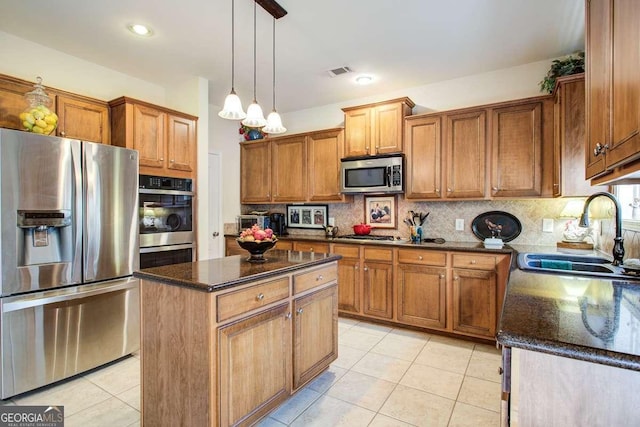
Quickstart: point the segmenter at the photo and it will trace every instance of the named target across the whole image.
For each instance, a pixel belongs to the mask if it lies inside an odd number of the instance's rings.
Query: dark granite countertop
[[[531,273],[516,269],[511,272],[502,311],[497,339],[502,345],[531,350],[628,369],[640,371],[640,281],[620,281],[555,274]]]
[[[266,262],[260,263],[251,263],[246,261],[247,255],[240,255],[214,259],[149,268],[134,272],[135,277],[172,285],[192,288],[206,292],[211,292],[265,278],[276,275],[285,274],[296,270],[340,260],[340,255],[318,253],[285,251],[273,249],[265,253]]]

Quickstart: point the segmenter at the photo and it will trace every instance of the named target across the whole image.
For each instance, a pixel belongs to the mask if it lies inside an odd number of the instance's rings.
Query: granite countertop
[[[623,281],[555,274],[532,273],[516,269],[511,272],[502,311],[497,339],[502,345],[531,350],[628,369],[640,371],[640,281]]]
[[[149,268],[134,272],[135,277],[172,285],[192,288],[206,292],[212,292],[276,275],[285,274],[296,270],[340,260],[340,255],[296,251],[292,252],[273,249],[265,253],[266,262],[260,263],[253,263],[246,261],[247,255],[238,255],[221,258]]]

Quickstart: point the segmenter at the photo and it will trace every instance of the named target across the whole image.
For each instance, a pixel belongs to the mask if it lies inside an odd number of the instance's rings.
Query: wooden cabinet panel
[[[496,271],[461,269],[453,269],[453,294],[453,331],[492,338],[495,338],[496,326]]]
[[[8,76],[0,75],[0,127],[19,130],[23,129],[19,115],[22,112],[29,106],[24,97],[24,94],[34,89],[32,84],[28,84],[28,82],[16,79]]]
[[[223,322],[233,317],[287,298],[289,295],[289,281],[287,277],[264,283],[240,290],[227,293],[217,296],[217,316],[218,322]]]
[[[446,155],[445,172],[446,198],[483,198],[485,194],[485,170],[486,148],[486,110],[479,110],[470,112],[447,115],[446,120],[445,133]]]
[[[440,329],[446,329],[446,268],[430,267],[406,264],[398,264],[398,291],[397,312],[399,321],[410,325]]]
[[[366,260],[363,269],[363,293],[364,299],[363,310],[363,314],[389,319],[393,318],[393,265],[389,263],[373,262]]]
[[[306,146],[306,141],[304,136],[292,137],[279,139],[271,141],[272,189],[272,201],[277,202],[288,202],[306,200],[307,195]]]
[[[405,134],[406,174],[406,186],[405,199],[432,199],[441,197],[441,116],[430,116],[417,118],[409,117],[405,120]]]
[[[59,95],[56,97],[57,113],[59,118],[56,133],[64,137],[99,143],[110,144],[110,124],[108,103],[103,103],[91,102],[67,96]]]
[[[288,303],[241,321],[219,329],[218,334],[219,341],[220,391],[220,425],[235,425],[240,422],[248,424],[260,418],[269,410],[288,398],[291,390],[291,327],[286,315],[290,311]]]
[[[308,154],[307,158],[308,170],[308,201],[344,201],[344,196],[340,194],[341,185],[340,170],[340,160],[344,155],[343,130],[336,129],[331,131],[312,133],[307,136],[307,146]]]
[[[418,249],[398,249],[398,262],[401,263],[425,265],[438,266],[446,267],[446,261],[447,257],[446,252],[433,251],[429,251]]]
[[[329,253],[329,244],[320,242],[299,241],[295,241],[293,245],[293,250],[297,251],[314,252],[325,253]]]
[[[293,390],[297,389],[328,367],[330,363],[336,359],[338,354],[337,309],[338,294],[336,284],[328,288],[313,293],[307,296],[294,300],[293,305],[293,336],[294,340],[293,351]]]
[[[169,114],[167,115],[168,125],[167,150],[168,161],[167,168],[170,169],[190,172],[194,172],[196,141],[196,125],[195,121],[184,117]]]
[[[337,280],[337,272],[333,265],[312,270],[294,276],[293,281],[293,293],[295,295],[315,287],[317,287],[327,283],[332,282]]]
[[[133,148],[139,151],[139,162],[140,166],[144,166],[158,168],[163,168],[164,164],[165,140],[165,127],[166,113],[157,109],[142,105],[134,105],[133,108]]]
[[[338,263],[338,308],[342,311],[358,314],[361,310],[360,297],[361,284],[360,273],[360,260],[356,258],[342,258]]]
[[[542,141],[542,102],[533,102],[504,108],[494,109],[492,113],[492,161],[491,165],[492,175],[491,185],[492,197],[508,197],[541,196],[541,185],[542,165],[541,161]]]
[[[373,124],[374,136],[373,140],[375,145],[374,154],[384,154],[402,152],[403,148],[403,121],[405,114],[403,110],[404,103],[393,103],[386,105],[380,105],[373,110]]]
[[[371,110],[368,108],[360,108],[345,112],[345,157],[371,155],[371,134],[372,130],[371,125]]]
[[[496,267],[496,257],[492,255],[485,255],[474,253],[461,253],[457,254],[452,254],[452,267],[457,268],[482,269],[485,270],[494,270]]]
[[[256,203],[269,202],[271,199],[271,151],[269,141],[252,142],[240,144],[241,178],[241,193],[240,195],[242,203]]]

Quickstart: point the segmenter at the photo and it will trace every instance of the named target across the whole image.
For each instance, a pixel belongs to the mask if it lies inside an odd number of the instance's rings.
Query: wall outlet
[[[335,226],[335,218],[333,217],[329,217],[328,220],[328,225],[331,226]]]
[[[458,231],[463,231],[464,229],[464,219],[456,219],[455,222],[455,229]]]
[[[543,220],[542,227],[542,231],[545,232],[553,232],[554,230],[554,221],[553,219],[545,218]]]

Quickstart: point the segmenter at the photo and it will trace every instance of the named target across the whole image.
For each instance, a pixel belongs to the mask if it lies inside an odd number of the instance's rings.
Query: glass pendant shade
[[[248,127],[264,127],[267,123],[263,113],[262,109],[255,99],[254,99],[247,109],[247,114],[246,118],[242,122],[242,124]]]
[[[287,129],[283,126],[281,118],[277,111],[273,110],[267,117],[267,125],[261,130],[265,133],[272,134],[278,134],[285,133]]]
[[[241,120],[247,117],[247,114],[243,111],[241,101],[240,99],[233,89],[231,92],[225,99],[223,108],[218,114],[221,118],[233,120]]]

